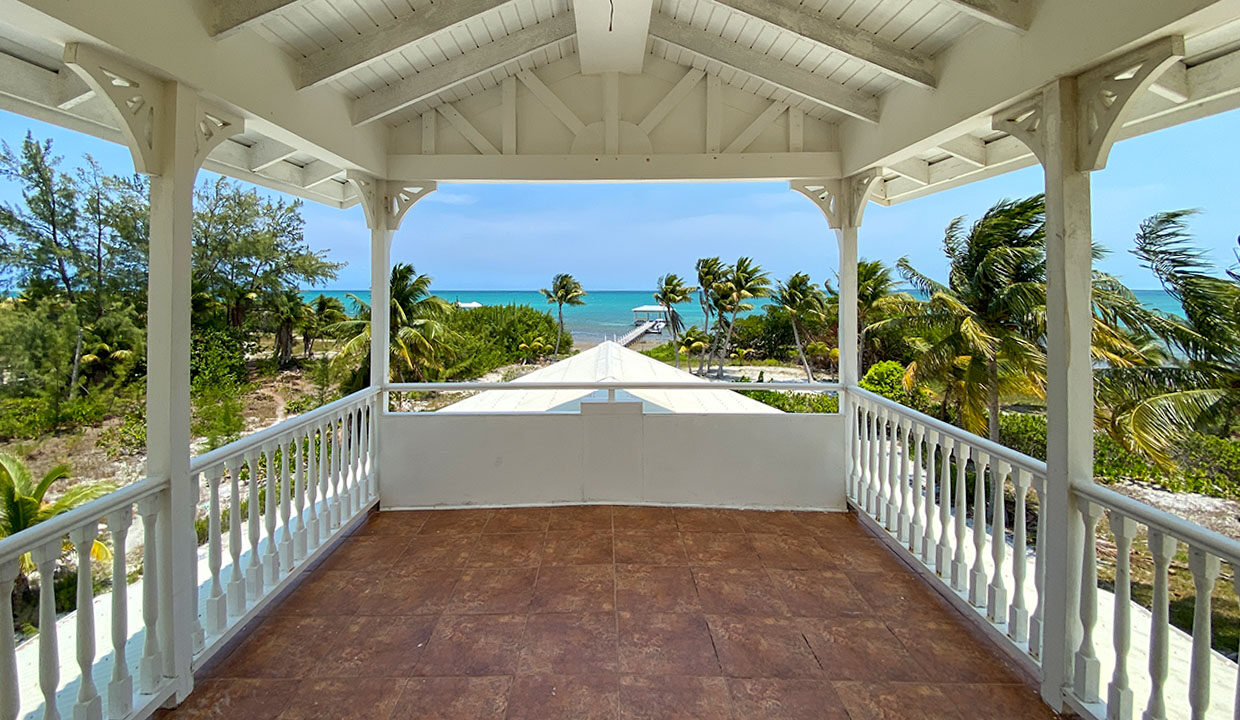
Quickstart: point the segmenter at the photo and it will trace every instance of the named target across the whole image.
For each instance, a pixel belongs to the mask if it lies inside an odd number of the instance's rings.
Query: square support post
[[[371,228],[371,311],[370,386],[382,390],[389,383],[390,373],[390,292],[391,246],[395,231],[385,227]],[[380,406],[385,406],[381,399]]]
[[[839,383],[846,388],[857,387],[861,362],[859,342],[858,308],[858,227],[846,226],[835,230],[838,244],[839,259],[838,282],[839,302],[837,335],[839,356]]]

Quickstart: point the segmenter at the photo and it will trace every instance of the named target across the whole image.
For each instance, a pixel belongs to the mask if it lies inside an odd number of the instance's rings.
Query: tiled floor
[[[374,515],[287,595],[237,648],[205,671],[189,699],[165,718],[498,720],[622,718],[787,719],[1051,718],[1030,685],[950,606],[847,514],[615,507],[531,509],[387,512]]]

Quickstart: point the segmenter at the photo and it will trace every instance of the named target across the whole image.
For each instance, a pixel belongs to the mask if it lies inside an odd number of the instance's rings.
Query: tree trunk
[[[710,323],[711,315],[708,304],[703,303],[702,305],[704,316],[704,322],[703,331],[709,333],[710,329]],[[704,372],[708,372],[710,368],[704,368],[708,356],[704,353],[699,357],[698,374],[700,377]]]
[[[674,323],[669,320],[668,326],[672,336],[672,346],[675,362],[676,369],[680,369],[680,364],[678,342],[678,335]]]
[[[1000,432],[1000,425],[999,420],[1000,416],[999,403],[998,374],[997,359],[992,358],[987,362],[988,380],[988,429],[989,439],[994,442],[999,442]]]
[[[798,324],[794,316],[792,319],[792,325],[794,333],[794,340],[800,358],[807,375],[807,380],[812,383],[814,380],[811,368],[803,349],[799,335]]]
[[[716,377],[718,379],[722,379],[724,366],[731,343],[735,320],[738,312],[734,309],[728,325],[728,330],[724,338],[721,348],[719,360],[719,365]]]
[[[556,343],[554,353],[555,358],[558,360],[558,356],[560,347],[563,328],[562,303],[558,307],[558,321]]]
[[[864,365],[865,342],[866,332],[863,324],[858,330],[858,338],[857,361],[858,377],[864,377],[866,369]]]
[[[286,323],[280,325],[277,330],[275,338],[277,361],[280,366],[287,365],[291,360],[293,352],[293,334],[291,325]]]
[[[79,326],[77,333],[76,344],[72,366],[69,386],[67,395],[67,399],[72,400],[75,396],[80,369],[83,341],[83,329]]]

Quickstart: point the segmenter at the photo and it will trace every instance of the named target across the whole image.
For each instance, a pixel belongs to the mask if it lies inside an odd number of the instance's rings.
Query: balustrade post
[[[898,502],[898,496],[900,484],[901,464],[902,460],[898,457],[901,427],[901,416],[897,413],[891,411],[889,432],[887,436],[887,500],[884,512],[884,526],[889,532],[899,535],[901,517]]]
[[[1192,720],[1204,720],[1209,716],[1210,706],[1211,652],[1212,638],[1212,594],[1221,571],[1220,559],[1202,549],[1189,546],[1189,564],[1193,577],[1195,592],[1192,638],[1192,656],[1189,683],[1189,701]]]
[[[1026,514],[1026,500],[1030,482],[1029,471],[1015,467],[1012,474],[1015,496],[1013,523],[1013,595],[1008,614],[1008,636],[1016,643],[1025,642],[1028,638],[1029,617],[1024,597],[1027,565]]]
[[[1097,503],[1081,500],[1078,505],[1084,529],[1084,538],[1079,609],[1082,630],[1079,648],[1076,653],[1072,688],[1078,698],[1087,703],[1097,702],[1100,698],[1100,662],[1094,649],[1093,634],[1097,612],[1097,561],[1095,536],[1097,524],[1101,514],[1101,508]]]
[[[868,427],[867,431],[868,443],[868,470],[866,482],[868,490],[865,507],[867,512],[877,520],[880,515],[880,504],[879,500],[882,480],[880,475],[881,441],[879,435],[879,414],[873,404],[867,404]]]
[[[126,717],[132,708],[133,682],[126,655],[128,640],[128,592],[125,552],[127,534],[132,522],[133,507],[125,506],[109,514],[106,520],[113,544],[111,610],[111,636],[114,658],[111,677],[108,686],[108,715],[114,720]]]
[[[189,615],[191,622],[191,652],[196,655],[205,648],[205,630],[199,610],[200,590],[198,575],[198,542],[196,525],[198,508],[201,502],[202,488],[201,473],[190,473],[189,481],[193,489],[191,495],[194,501],[191,515],[192,521],[181,526],[180,537],[188,547],[193,549],[192,562],[188,563],[187,577],[189,590],[187,601],[191,603]]]
[[[990,466],[990,456],[983,452],[974,452],[974,499],[972,537],[974,552],[974,559],[972,569],[969,575],[969,602],[976,607],[985,607],[986,601],[987,576],[984,564],[984,553],[986,541],[986,479],[988,467],[992,476],[994,468]]]
[[[1044,506],[1045,490],[1045,478],[1040,478],[1033,484],[1038,501],[1037,536],[1035,540],[1035,554],[1034,583],[1036,596],[1036,604],[1029,622],[1029,654],[1036,659],[1040,659],[1042,654],[1043,623],[1045,584],[1045,565],[1044,561],[1045,547],[1045,531],[1046,531]]]
[[[317,545],[327,541],[331,534],[332,522],[331,503],[329,498],[330,452],[330,422],[325,421],[319,425],[319,433],[318,464],[321,501],[321,516],[319,520],[319,535]]]
[[[907,435],[907,442],[913,443],[913,449],[910,454],[906,449],[906,453],[912,457],[912,474],[911,478],[912,510],[909,520],[910,524],[907,540],[907,547],[915,556],[921,553],[923,535],[925,531],[923,519],[924,491],[923,455],[922,446],[925,434],[925,427],[916,422]]]
[[[277,497],[280,493],[277,481],[279,465],[275,459],[275,443],[270,443],[263,448],[265,463],[265,501],[263,505],[263,518],[265,527],[266,545],[262,561],[264,583],[266,587],[274,587],[279,580],[280,570],[276,539],[276,513],[281,500]]]
[[[949,435],[941,434],[938,439],[940,471],[939,492],[939,512],[940,518],[937,545],[935,551],[935,568],[939,577],[950,578],[951,546],[950,547],[952,489],[950,472],[953,440]]]
[[[55,566],[62,549],[61,538],[56,538],[32,549],[31,555],[40,577],[38,615],[39,623],[38,645],[39,683],[44,699],[44,720],[59,720],[60,716],[56,703],[56,696],[59,680],[59,655],[56,622],[56,605],[54,583]]]
[[[242,538],[241,527],[242,519],[240,493],[240,470],[244,463],[239,459],[226,461],[225,468],[229,476],[230,486],[229,509],[229,550],[231,558],[230,578],[227,590],[227,604],[229,612],[234,617],[243,615],[246,607],[246,587],[243,573],[242,558]]]
[[[221,510],[219,492],[222,472],[222,468],[210,468],[206,474],[209,494],[208,523],[208,563],[211,576],[208,594],[205,604],[206,626],[205,631],[213,636],[223,632],[227,624],[227,605],[220,576],[222,548],[221,529]]]
[[[280,455],[280,517],[282,526],[281,537],[279,545],[279,566],[282,572],[288,573],[293,566],[294,562],[291,509],[293,493],[291,463],[295,461],[293,457],[291,438],[286,438],[279,441]]]
[[[993,622],[1000,623],[1006,620],[1007,595],[1003,571],[1006,545],[1006,525],[1005,498],[1006,478],[1010,469],[1010,464],[1001,460],[991,465],[991,492],[992,498],[991,543],[993,566],[993,572],[987,592],[987,617]]]
[[[246,587],[247,599],[251,602],[255,602],[261,597],[263,590],[263,576],[260,543],[260,512],[261,500],[258,456],[248,449],[243,456],[243,461],[248,470],[246,519],[247,523],[249,558],[246,569]]]
[[[953,453],[956,465],[955,498],[955,532],[954,553],[951,568],[951,585],[956,591],[963,592],[968,584],[968,570],[965,546],[967,513],[966,496],[966,487],[967,467],[971,450],[963,441],[956,440]]]
[[[1116,661],[1107,696],[1107,720],[1131,720],[1133,712],[1133,693],[1129,684],[1128,665],[1131,631],[1131,547],[1137,528],[1134,520],[1114,510],[1110,510],[1108,516],[1110,527],[1116,543],[1116,565],[1113,640]]]
[[[921,556],[922,562],[928,565],[933,562],[935,550],[935,511],[937,496],[935,487],[936,477],[936,451],[939,435],[937,431],[931,430],[925,433],[924,442],[925,446],[924,487],[924,524],[921,542]],[[919,447],[923,442],[919,437]]]
[[[19,560],[16,558],[0,563],[0,720],[17,720],[20,709],[20,695],[17,669],[15,635],[13,624],[13,612],[12,597],[20,566]]]
[[[95,656],[95,641],[93,587],[91,552],[98,533],[98,521],[77,528],[69,533],[77,555],[76,620],[76,632],[77,658],[80,677],[77,699],[74,709],[74,720],[102,720],[102,701],[93,678],[93,668]]]
[[[144,639],[143,652],[139,666],[139,689],[142,694],[154,694],[162,675],[162,665],[163,661],[158,634],[159,606],[160,556],[164,550],[158,541],[156,526],[162,493],[144,498],[138,504],[138,512],[142,521],[144,537],[143,560],[143,601],[142,614],[144,625]]]
[[[1152,527],[1147,532],[1147,542],[1154,561],[1154,573],[1151,604],[1150,648],[1148,656],[1151,685],[1150,694],[1142,720],[1166,720],[1165,687],[1168,670],[1169,652],[1169,566],[1178,546],[1178,540]]]
[[[293,537],[294,562],[299,563],[307,556],[308,550],[307,544],[306,485],[308,458],[303,457],[306,450],[305,436],[301,430],[293,437],[292,452],[295,470],[296,526]]]

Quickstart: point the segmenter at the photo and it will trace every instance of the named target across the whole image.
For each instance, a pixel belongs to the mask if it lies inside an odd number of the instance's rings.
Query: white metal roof
[[[735,392],[626,348],[614,342],[606,342],[519,378],[521,383],[603,382],[690,382],[703,384],[702,390],[624,390],[616,392],[616,401],[641,401],[645,413],[777,413],[781,411]],[[484,391],[438,411],[448,413],[579,412],[582,402],[607,402],[607,390],[497,390]]]
[[[633,308],[632,312],[637,313],[668,312],[668,308],[666,306],[654,304],[643,305]]]

